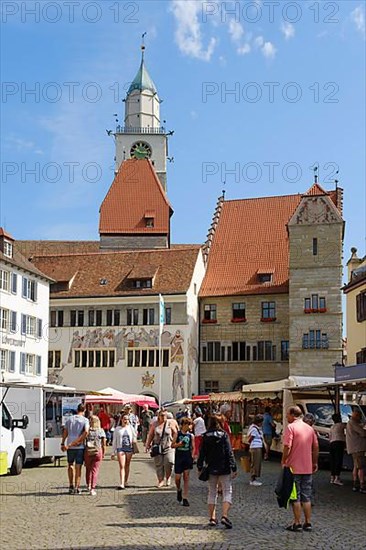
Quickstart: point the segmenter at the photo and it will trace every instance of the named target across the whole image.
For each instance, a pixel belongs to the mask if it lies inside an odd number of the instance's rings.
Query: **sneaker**
[[[354,484],[352,488],[353,493],[354,492],[358,492],[359,490],[359,486],[356,484]]]
[[[182,490],[177,490],[177,500],[178,502],[182,502]]]
[[[311,523],[304,523],[302,527],[304,531],[312,531],[312,527]]]
[[[209,521],[209,526],[213,527],[217,526],[218,522],[219,521],[215,518],[210,518]]]
[[[96,490],[95,489],[91,489],[90,494],[92,496],[96,496],[97,494]]]
[[[360,488],[359,491],[361,494],[366,494],[366,486],[364,486]]]
[[[293,524],[285,528],[286,531],[297,532],[299,532],[303,530],[303,528],[301,524]]]
[[[74,494],[81,494],[81,490],[78,486],[76,489],[75,487]]]
[[[232,529],[233,526],[232,523],[227,517],[223,516],[220,523],[224,525],[226,529]]]
[[[249,485],[250,484],[252,486],[262,486],[262,482],[256,480],[250,481]]]
[[[334,485],[343,486],[343,482],[339,479],[335,479],[333,482]]]
[[[189,507],[190,505],[188,500],[187,499],[183,499],[183,501],[182,505],[185,507]]]
[[[68,494],[70,494],[70,495],[74,494],[74,487],[72,486],[70,486],[68,490]]]

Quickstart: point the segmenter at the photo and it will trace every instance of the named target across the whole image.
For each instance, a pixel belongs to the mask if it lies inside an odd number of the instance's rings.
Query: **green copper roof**
[[[127,96],[135,90],[143,91],[144,90],[149,90],[153,93],[158,93],[154,83],[151,78],[146,68],[144,62],[143,58],[141,61],[140,67],[138,71],[127,92]]]

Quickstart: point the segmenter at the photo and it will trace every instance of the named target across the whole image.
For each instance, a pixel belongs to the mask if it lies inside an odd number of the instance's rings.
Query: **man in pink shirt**
[[[318,468],[318,441],[314,429],[302,420],[302,412],[300,408],[296,406],[290,406],[287,412],[288,425],[285,431],[283,439],[283,445],[282,466],[290,467],[294,475],[294,480],[297,492],[297,501],[292,501],[294,520],[293,524],[286,528],[288,531],[312,531],[311,517],[312,474],[316,472]],[[303,525],[301,523],[301,508],[304,511],[305,521]]]

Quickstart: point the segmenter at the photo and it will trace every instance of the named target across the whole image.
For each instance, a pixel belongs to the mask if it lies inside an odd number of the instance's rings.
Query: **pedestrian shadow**
[[[153,523],[140,522],[124,523],[113,523],[105,524],[106,527],[120,528],[123,529],[145,528],[149,529],[154,528],[167,528],[165,529],[178,528],[194,531],[199,531],[206,530],[207,524],[195,525],[191,523],[183,522],[158,522],[154,521]]]

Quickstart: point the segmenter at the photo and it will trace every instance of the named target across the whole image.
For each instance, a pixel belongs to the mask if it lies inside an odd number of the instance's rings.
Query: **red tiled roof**
[[[165,192],[151,162],[146,159],[128,159],[122,163],[116,176],[100,208],[100,219],[99,230],[100,234],[169,234],[170,217],[173,211],[170,205]],[[146,227],[145,215],[147,211],[154,211],[154,228]]]
[[[218,225],[216,229],[208,260],[207,270],[200,292],[200,297],[215,296],[278,293],[288,293],[288,244],[287,223],[301,200],[301,194],[284,196],[224,201]],[[268,273],[270,267],[273,272],[272,282],[259,283],[258,273]]]
[[[337,207],[337,192],[326,192],[317,182],[304,194],[224,201],[216,230],[215,230],[208,259],[206,274],[200,290],[200,297],[213,296],[288,293],[288,264],[289,260],[287,224],[294,213],[302,198],[308,196],[328,196]],[[259,283],[259,274],[273,273],[271,282]]]
[[[309,196],[307,195],[314,196],[320,196],[329,195],[329,193],[322,188],[318,183],[314,183],[312,186],[303,196]]]
[[[189,287],[200,248],[201,247],[193,244],[190,248],[153,250],[147,251],[120,251],[50,256],[34,256],[32,262],[59,283],[69,279],[70,274],[75,274],[69,289],[51,289],[51,297],[92,297],[138,295],[147,295],[185,293]],[[153,266],[156,270],[153,288],[139,289],[134,288],[130,277],[130,272],[144,272],[146,266]],[[100,284],[103,279],[107,280],[107,284]]]

